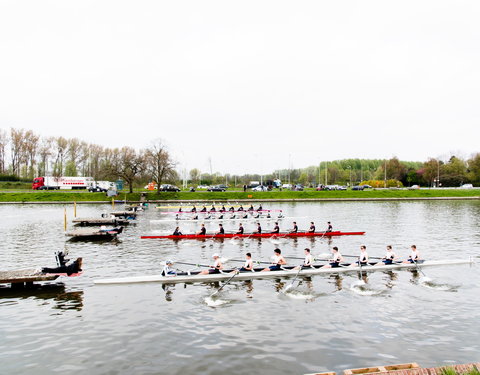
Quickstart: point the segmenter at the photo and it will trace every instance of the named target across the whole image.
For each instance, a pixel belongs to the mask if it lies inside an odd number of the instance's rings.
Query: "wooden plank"
[[[40,271],[36,269],[24,269],[21,270],[0,271],[0,283],[28,283],[38,281],[45,281],[54,280],[60,276],[54,275],[44,274]]]

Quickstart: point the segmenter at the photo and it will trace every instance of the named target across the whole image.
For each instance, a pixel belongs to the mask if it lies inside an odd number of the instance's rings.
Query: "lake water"
[[[425,259],[472,258],[478,262],[480,253],[480,201],[422,201],[418,202],[344,202],[264,204],[264,208],[283,209],[285,216],[297,217],[280,222],[281,229],[287,229],[295,219],[302,230],[313,219],[320,231],[329,219],[337,230],[367,231],[364,236],[308,239],[186,240],[175,242],[168,240],[140,239],[140,235],[171,232],[175,222],[157,221],[166,217],[153,207],[139,215],[137,225],[128,226],[117,242],[68,242],[63,234],[63,205],[0,205],[0,270],[55,265],[54,251],[68,249],[71,258],[84,257],[84,273],[81,277],[63,278],[32,291],[22,292],[0,289],[0,374],[48,374],[65,372],[99,374],[298,374],[396,363],[415,362],[427,366],[478,361],[480,350],[480,276],[476,265],[441,266],[423,269],[430,282],[420,273],[410,271],[370,272],[363,285],[356,274],[319,276],[304,280],[290,293],[281,292],[291,279],[233,281],[212,300],[207,298],[219,286],[214,284],[181,284],[165,287],[157,283],[100,286],[92,284],[94,279],[160,273],[162,259],[211,264],[211,254],[215,252],[230,258],[241,258],[249,250],[255,259],[269,260],[276,245],[288,256],[303,256],[303,248],[310,247],[315,255],[329,252],[332,246],[338,246],[344,254],[357,254],[360,245],[366,244],[370,256],[382,256],[386,245],[391,244],[399,256],[407,257],[411,243],[416,245]],[[112,208],[107,205],[78,205],[78,216],[98,216]],[[196,230],[199,223],[182,223],[183,233]],[[225,224],[225,230],[235,230],[236,222]],[[74,212],[70,204],[66,209],[70,222]],[[209,223],[206,228],[212,232],[219,224]],[[245,224],[247,232],[255,227],[253,221]],[[264,231],[271,228],[273,222],[263,222]]]

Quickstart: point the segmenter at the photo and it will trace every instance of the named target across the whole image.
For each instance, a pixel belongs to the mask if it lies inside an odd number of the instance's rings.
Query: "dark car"
[[[353,185],[352,190],[361,190],[363,191],[365,187],[362,185],[356,185],[358,186],[354,186]]]
[[[294,190],[297,191],[303,191],[304,189],[303,185],[299,184],[297,184],[294,186]]]
[[[180,189],[177,187],[173,185],[170,185],[166,184],[161,186],[160,191],[169,192],[180,192]]]
[[[212,192],[224,192],[226,191],[226,187],[223,186],[225,185],[217,185],[213,186],[210,186],[207,190],[207,191]]]

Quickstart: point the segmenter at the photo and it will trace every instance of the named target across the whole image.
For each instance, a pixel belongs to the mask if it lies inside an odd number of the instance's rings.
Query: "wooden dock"
[[[92,228],[77,228],[68,232],[66,232],[66,236],[71,237],[74,239],[111,239],[116,238],[118,234],[122,232],[123,228],[122,226],[119,232],[117,228],[102,229]]]
[[[126,218],[130,217],[132,218],[136,218],[137,214],[137,212],[133,211],[114,211],[110,213],[110,214],[116,217],[122,217]]]
[[[24,269],[22,270],[0,271],[0,284],[10,284],[14,287],[18,287],[29,286],[35,282],[42,281],[48,281],[57,279],[60,275],[44,274],[38,269]]]
[[[453,369],[458,374],[464,374],[472,370],[480,371],[480,362],[467,364],[443,366],[439,367],[425,368],[420,367],[417,363],[411,363],[392,365],[387,365],[375,366],[364,368],[343,370],[343,375],[385,375],[442,375],[446,368]],[[334,372],[317,372],[319,373],[305,374],[306,375],[338,375]]]
[[[73,220],[72,219],[72,223],[77,224],[83,226],[92,226],[109,225],[115,225],[113,226],[121,225],[127,225],[129,224],[131,220],[125,219],[118,217],[113,217],[111,218],[77,218]]]

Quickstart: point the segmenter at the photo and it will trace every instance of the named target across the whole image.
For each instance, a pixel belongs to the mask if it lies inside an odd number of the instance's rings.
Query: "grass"
[[[469,370],[465,372],[458,372],[455,368],[448,366],[450,367],[446,367],[442,368],[441,373],[443,375],[480,375],[480,371],[474,366]]]
[[[342,199],[369,198],[373,199],[390,198],[431,198],[476,197],[480,196],[480,189],[435,189],[401,190],[380,189],[376,190],[354,191],[350,190],[344,191],[319,191],[309,190],[301,192],[293,191],[249,192],[238,191],[216,192],[193,192],[184,191],[176,193],[168,192],[158,194],[154,192],[145,192],[147,200],[174,200],[217,201],[226,200],[233,201],[243,199],[317,199],[321,198]],[[0,192],[0,202],[39,202],[62,201],[112,201],[103,193],[91,193],[83,191],[30,191],[15,190]],[[139,201],[142,192],[135,192],[131,194],[122,192],[115,199],[120,200]]]

